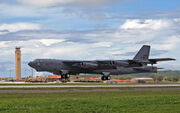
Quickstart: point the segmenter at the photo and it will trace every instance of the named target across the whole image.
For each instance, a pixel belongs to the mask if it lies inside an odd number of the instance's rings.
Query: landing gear
[[[71,81],[69,80],[70,76],[69,74],[68,74],[63,74],[61,77],[62,82],[66,82]]]
[[[103,75],[101,79],[102,80],[110,80],[111,79],[110,74],[110,72],[104,72],[102,73]]]
[[[70,76],[71,75],[67,74],[66,73],[65,78],[70,78]]]
[[[107,75],[106,80],[110,80],[111,78],[112,77],[108,76]]]
[[[104,76],[104,74],[101,78],[101,80],[110,80],[111,79],[110,75],[108,76]]]
[[[107,77],[103,76],[102,75],[101,80],[105,80],[106,78]]]

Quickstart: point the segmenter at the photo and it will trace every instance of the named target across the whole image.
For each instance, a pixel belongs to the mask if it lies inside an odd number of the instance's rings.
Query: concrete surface
[[[104,88],[119,87],[136,87],[134,88],[139,87],[180,87],[180,84],[142,84],[138,85],[12,85],[14,86],[10,85],[1,85],[0,88],[97,88],[95,87],[100,88]]]

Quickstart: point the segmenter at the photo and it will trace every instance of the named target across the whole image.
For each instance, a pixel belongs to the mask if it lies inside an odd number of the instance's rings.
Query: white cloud
[[[1,49],[3,47],[8,47],[8,45],[6,41],[1,41],[0,44]]]
[[[135,57],[130,55],[128,56],[123,56],[127,53],[132,53],[136,52],[140,49],[142,45],[147,44],[152,46],[153,50],[159,51],[163,50],[167,52],[160,54],[162,55],[157,57],[169,57],[168,53],[175,50],[180,43],[180,33],[176,31],[180,30],[178,26],[180,22],[176,20],[172,19],[163,19],[164,23],[165,22],[169,23],[167,29],[155,27],[147,27],[144,23],[149,21],[149,26],[154,24],[150,24],[150,20],[149,20],[138,20],[140,21],[139,25],[142,24],[142,27],[138,28],[136,26],[130,29],[124,29],[117,27],[116,29],[96,30],[92,30],[84,32],[79,31],[69,32],[58,32],[45,30],[45,31],[42,30],[34,31],[11,33],[9,40],[13,40],[17,37],[26,37],[19,41],[13,41],[10,43],[0,43],[0,47],[8,47],[14,51],[14,47],[18,46],[22,47],[23,57],[24,55],[24,60],[28,61],[37,58],[47,58],[68,59],[81,60],[81,59],[85,60],[90,59],[94,60],[99,59],[127,59]],[[13,53],[7,53],[6,48],[2,48],[5,49],[0,51],[3,53],[9,55]],[[161,21],[162,19],[157,20],[151,20],[154,23],[154,21]],[[9,38],[8,34],[6,37]]]
[[[54,58],[71,59],[77,59],[84,56],[88,57],[88,51],[87,53],[88,48],[91,48],[91,46],[86,44],[82,44],[74,43],[69,44],[60,39],[40,39],[41,40],[32,40],[18,41],[14,41],[10,42],[6,41],[3,43],[1,44],[0,42],[0,47],[9,47],[6,49],[1,49],[0,52],[4,54],[1,54],[0,57],[1,57],[5,55],[8,55],[7,59],[9,57],[14,57],[12,53],[14,53],[14,49],[16,46],[20,46],[22,49],[21,48],[22,53],[23,61],[27,61],[32,60],[36,58]],[[62,42],[62,43],[55,46],[53,46],[51,45],[56,43],[57,42]],[[7,49],[9,50],[11,51],[7,51]],[[46,42],[49,41],[50,43]],[[42,40],[43,40],[43,44],[42,41]],[[47,46],[44,46],[45,45]]]
[[[112,43],[110,42],[100,42],[92,44],[96,47],[111,47],[112,45]]]
[[[20,2],[27,4],[39,6],[50,6],[55,5],[61,3],[61,4],[64,3],[62,4],[68,3],[74,1],[72,0],[17,0]]]
[[[46,14],[42,13],[44,9],[42,8],[38,8],[34,6],[21,5],[17,4],[7,4],[3,3],[1,4],[0,5],[0,12],[1,18],[6,18],[4,19],[11,18],[12,18],[12,20],[16,17],[39,17]],[[45,10],[47,11],[48,10],[49,12],[49,9]]]
[[[161,50],[171,50],[175,48],[180,42],[180,36],[172,36],[168,38],[162,43],[160,44],[152,44],[152,46],[154,49]]]
[[[154,46],[158,45],[159,50],[171,50],[175,47],[176,47],[179,42],[177,41],[179,37],[180,33],[179,35],[176,31],[177,30],[178,32],[179,28],[178,26],[180,22],[176,21],[179,19],[159,19],[154,20],[150,19],[145,20],[132,20],[132,22],[137,24],[130,26],[132,24],[127,24],[129,20],[127,20],[124,24],[120,25],[120,30],[118,26],[116,29],[110,30],[86,31],[88,32],[62,32],[46,31],[40,30],[37,32],[27,32],[13,33],[15,34],[8,36],[7,34],[7,40],[11,40],[12,37],[13,41],[15,38],[20,37],[22,41],[23,40],[30,40],[36,42],[34,46],[36,47],[40,46],[50,46],[57,43],[67,41],[64,43],[70,44],[69,42],[84,44],[91,43],[94,48],[98,47],[107,48],[115,48],[113,47],[119,48],[126,45],[127,46],[132,45],[131,50],[135,50],[138,48],[135,46],[145,44],[154,45]],[[1,30],[5,30],[15,31],[28,29],[32,29],[33,27],[28,28],[24,27],[17,27],[16,24],[12,24],[13,27],[7,25]],[[124,25],[129,25],[128,29],[123,29],[122,26],[126,26]],[[39,25],[37,28],[36,24],[34,28],[39,29]],[[167,26],[166,30],[165,26]],[[172,38],[175,37],[177,38]],[[118,51],[120,50],[115,50]]]
[[[38,40],[38,41],[47,46],[49,46],[53,44],[59,43],[65,41],[62,39],[42,39]]]
[[[16,23],[12,24],[1,24],[0,27],[0,31],[5,31],[6,30],[10,32],[15,32],[25,30],[36,30],[40,29],[40,26],[38,24],[30,23]]]
[[[25,60],[33,59],[31,60],[38,58],[45,58],[58,59],[75,60],[80,59],[78,60],[85,58],[89,58],[87,57],[88,55],[88,47],[89,45],[80,45],[76,44],[70,45],[61,44],[63,45],[59,45],[51,47],[41,47],[43,46],[37,47],[39,48],[33,46],[31,47],[26,47],[22,48],[23,56],[28,55],[28,59]]]
[[[108,2],[110,1],[108,0],[17,0],[22,3],[27,4],[38,6],[52,6],[60,4],[72,4],[87,5],[93,6],[98,5],[102,5],[107,3]]]
[[[149,29],[158,30],[162,28],[167,28],[172,24],[170,20],[164,19],[152,20],[154,19],[149,19],[142,21],[144,20],[135,19],[131,19],[133,20],[126,20],[126,22],[121,26],[119,27],[122,29]]]
[[[58,43],[65,41],[64,39],[35,39],[31,40],[17,41],[4,41],[0,42],[0,47],[11,47],[9,48],[18,46],[23,48],[25,47],[26,48],[35,48],[35,52],[36,50],[36,48],[43,48],[44,45],[47,47],[52,45]],[[30,52],[31,50],[29,51],[24,52],[27,53],[32,53]]]

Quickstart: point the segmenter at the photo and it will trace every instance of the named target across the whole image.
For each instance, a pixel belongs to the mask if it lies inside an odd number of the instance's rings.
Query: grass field
[[[103,92],[81,93],[63,93],[41,94],[0,94],[0,113],[135,113],[180,113],[180,90],[165,90],[143,91],[134,91],[128,90],[130,91],[112,92]]]

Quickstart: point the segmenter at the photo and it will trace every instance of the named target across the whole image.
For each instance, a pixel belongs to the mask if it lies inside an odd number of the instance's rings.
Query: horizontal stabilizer
[[[169,58],[159,58],[155,59],[149,59],[150,64],[156,64],[157,62],[164,61],[170,61],[175,60],[177,59]]]

